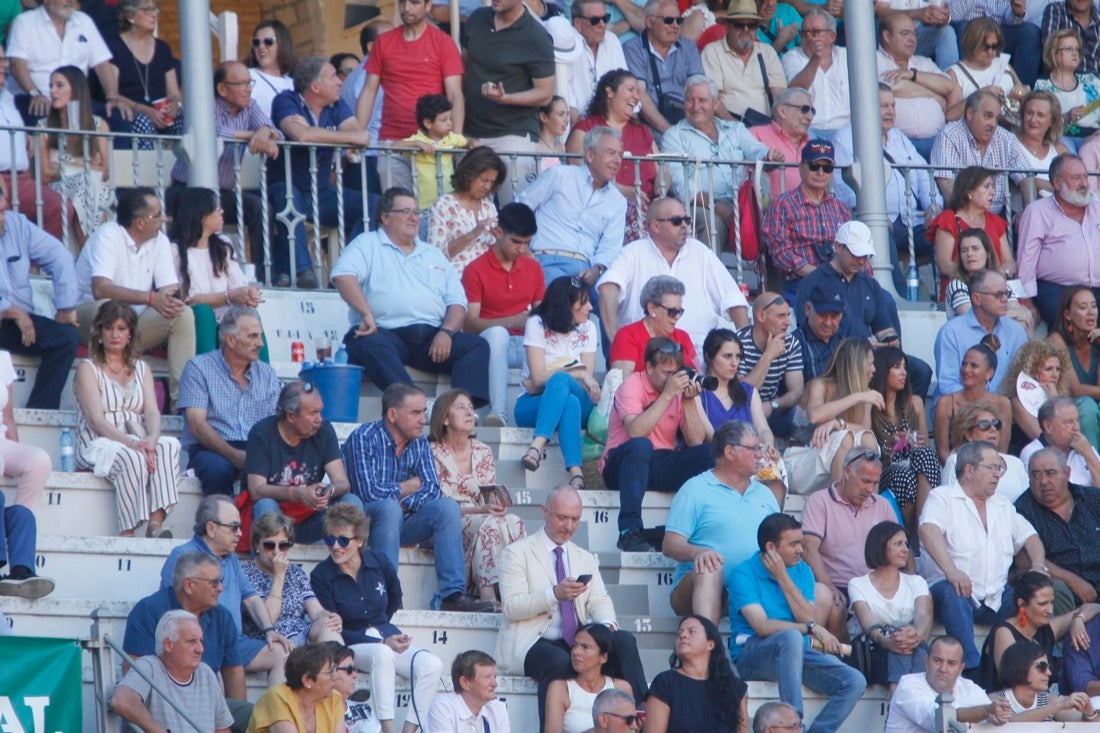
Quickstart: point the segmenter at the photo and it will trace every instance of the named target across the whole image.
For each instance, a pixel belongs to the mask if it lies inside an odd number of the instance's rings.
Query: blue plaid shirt
[[[415,512],[426,502],[441,497],[440,484],[429,442],[426,437],[419,437],[408,443],[400,456],[396,456],[396,442],[382,420],[357,427],[347,439],[342,449],[342,456],[348,471],[352,491],[366,503],[387,499],[399,500],[405,509]],[[423,484],[418,491],[400,500],[400,483],[416,475]]]
[[[253,362],[248,369],[249,386],[243,390],[233,378],[221,349],[195,356],[187,362],[181,376],[177,403],[178,409],[199,408],[206,410],[206,421],[226,441],[246,441],[251,428],[261,419],[274,415],[280,388],[278,377],[270,365],[259,361]],[[198,442],[185,421],[180,443],[186,448]]]

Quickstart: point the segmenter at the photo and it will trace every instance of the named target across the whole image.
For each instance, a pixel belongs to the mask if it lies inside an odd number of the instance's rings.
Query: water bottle
[[[908,269],[907,278],[907,292],[906,297],[908,301],[915,302],[920,299],[919,289],[920,284],[918,272],[916,265],[911,262]]]
[[[348,364],[348,355],[345,346],[341,343],[333,357],[333,362],[337,365],[344,365]]]
[[[76,472],[75,443],[73,436],[68,428],[63,428],[59,439],[60,453],[60,470],[64,472]]]

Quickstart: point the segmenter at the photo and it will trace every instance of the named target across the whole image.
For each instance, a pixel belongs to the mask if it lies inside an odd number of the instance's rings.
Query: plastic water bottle
[[[334,364],[339,365],[344,365],[348,364],[348,355],[345,346],[341,344],[334,355],[333,360]]]
[[[64,472],[75,472],[76,468],[75,449],[75,442],[73,436],[68,428],[63,428],[59,439],[60,453],[60,470]]]
[[[908,269],[907,278],[907,290],[906,299],[912,302],[917,302],[920,298],[920,284],[918,272],[916,265],[911,262]]]

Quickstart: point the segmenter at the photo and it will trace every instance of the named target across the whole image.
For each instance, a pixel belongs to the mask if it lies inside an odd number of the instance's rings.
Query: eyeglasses
[[[213,523],[218,526],[223,527],[230,529],[233,533],[241,531],[242,527],[242,523],[238,521],[235,522],[225,523],[215,520],[209,520]]]
[[[805,36],[813,37],[830,32],[826,29],[806,28],[801,29],[801,34]]]
[[[664,17],[658,16],[649,16],[660,20],[666,25],[681,25],[683,21],[679,16]]]
[[[999,300],[1007,300],[1011,297],[1012,293],[1010,290],[1004,290],[1002,291],[977,291],[979,294],[991,296]]]
[[[736,29],[744,31],[745,30],[750,30],[754,31],[758,29],[759,24],[754,22],[731,22],[730,24]]]
[[[750,451],[755,454],[760,454],[763,450],[763,444],[758,443],[754,445],[738,444],[734,444],[732,447],[744,449]]]
[[[781,103],[781,106],[791,107],[798,110],[801,114],[816,115],[816,109],[812,105],[808,104],[799,105],[788,103]]]
[[[341,547],[344,548],[348,547],[351,541],[356,538],[352,537],[339,535],[325,535],[323,538],[324,543],[331,548],[337,544]]]
[[[222,83],[228,86],[246,86],[251,89],[255,86],[255,80],[250,79],[243,81],[232,81],[234,82],[226,81]]]
[[[143,218],[146,218],[150,220],[155,220],[165,218],[162,210],[152,213],[143,216]]]
[[[628,727],[633,725],[641,719],[637,714],[625,715],[607,711],[605,714],[613,716],[622,720]]]
[[[214,588],[222,587],[224,584],[224,578],[222,577],[213,578],[213,579],[201,577],[202,576],[188,576],[192,580],[200,580],[204,581],[208,583]]]
[[[1003,422],[998,418],[991,420],[983,419],[976,422],[974,427],[980,430],[988,430],[992,428],[999,430],[1002,428]]]
[[[1063,52],[1076,53],[1080,53],[1080,48],[1076,46],[1071,47],[1065,47],[1057,48],[1056,51],[1060,53]]]
[[[1042,673],[1048,673],[1050,669],[1050,665],[1048,661],[1044,660],[1036,663],[1033,667]]]
[[[999,337],[991,333],[983,337],[980,341],[980,345],[984,346],[994,352],[1000,351],[1001,343]]]
[[[591,26],[597,26],[601,24],[608,24],[611,20],[611,14],[605,14],[600,16],[584,16],[584,19],[588,21]]]
[[[677,354],[682,353],[683,347],[678,343],[671,341],[663,343],[657,348],[657,352],[663,354]]]
[[[409,217],[414,215],[419,216],[420,210],[414,207],[406,207],[408,208],[395,209],[391,209],[388,213],[392,215],[404,216]]]
[[[684,314],[685,310],[684,308],[669,307],[659,303],[655,303],[656,306],[664,310],[670,318],[678,318]]]
[[[993,464],[979,463],[978,466],[985,468],[993,473],[998,476],[1002,475],[1006,472],[1007,468],[1004,464]]]
[[[253,48],[258,48],[261,44],[268,47],[272,47],[276,42],[275,37],[267,37],[262,39],[258,38],[254,38],[250,41]]]
[[[692,222],[692,217],[685,215],[681,216],[676,216],[656,218],[654,221],[671,223],[672,225],[677,227],[686,225],[690,226]]]
[[[263,541],[262,544],[263,549],[269,551],[274,551],[277,547],[279,551],[287,551],[294,546],[294,542],[290,541],[281,541],[277,543],[274,541]]]
[[[871,461],[879,461],[879,453],[869,449],[861,452],[851,457],[845,462],[844,467],[847,467],[860,460]]]
[[[356,669],[354,665],[348,664],[350,665],[333,667],[332,672],[334,674],[337,672],[344,672],[348,674],[352,674],[356,672]]]
[[[772,728],[786,730],[803,730],[805,725],[800,721],[795,723],[783,725],[773,725],[767,727]]]
[[[832,174],[835,168],[835,164],[824,162],[816,162],[807,164],[808,169],[813,172],[823,172],[827,174]]]

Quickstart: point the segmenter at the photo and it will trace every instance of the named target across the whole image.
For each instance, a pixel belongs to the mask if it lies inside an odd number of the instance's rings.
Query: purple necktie
[[[562,638],[571,648],[577,631],[577,618],[573,600],[565,600],[559,602],[562,624]],[[563,559],[563,549],[560,545],[553,549],[555,556],[555,570],[558,583],[564,580],[566,576]]]

